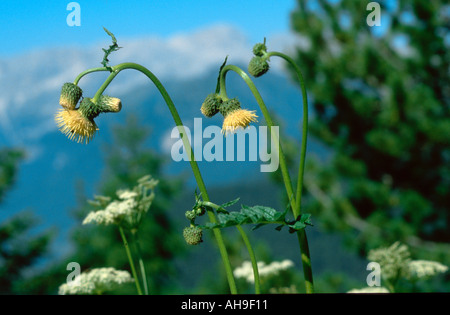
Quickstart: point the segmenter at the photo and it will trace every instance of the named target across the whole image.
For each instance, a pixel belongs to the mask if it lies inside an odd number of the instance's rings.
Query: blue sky
[[[102,28],[104,26],[114,33],[118,39],[123,38],[137,37],[151,35],[166,37],[182,32],[187,32],[215,24],[224,23],[236,26],[241,29],[251,42],[261,41],[264,37],[274,33],[283,33],[289,31],[289,15],[296,5],[296,0],[224,0],[220,1],[204,0],[131,1],[115,0],[78,0],[81,10],[81,26],[68,26],[66,20],[69,13],[66,6],[73,1],[67,0],[38,1],[26,0],[1,0],[0,5],[0,37],[3,44],[0,47],[0,56],[9,56],[35,49],[72,45],[89,45],[105,38],[105,34]]]

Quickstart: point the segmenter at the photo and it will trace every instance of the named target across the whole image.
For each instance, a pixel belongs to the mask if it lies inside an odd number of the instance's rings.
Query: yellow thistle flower
[[[237,109],[227,114],[225,118],[223,123],[222,132],[226,135],[229,133],[233,133],[237,129],[241,128],[243,129],[249,126],[251,122],[257,122],[255,111],[251,111],[243,109]]]
[[[82,112],[77,109],[60,109],[55,116],[55,120],[61,132],[65,134],[70,140],[73,140],[79,143],[85,142],[87,144],[94,136],[98,128],[93,119],[89,119],[82,115]]]

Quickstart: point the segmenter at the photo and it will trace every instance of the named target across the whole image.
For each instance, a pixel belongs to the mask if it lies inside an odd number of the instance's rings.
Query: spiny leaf
[[[217,214],[218,222],[216,223],[208,223],[201,227],[206,229],[221,228],[247,224],[255,224],[254,230],[261,227],[261,226],[269,224],[278,224],[276,229],[280,231],[283,226],[288,226],[291,232],[300,230],[306,227],[306,225],[311,225],[309,214],[305,214],[298,217],[297,220],[289,221],[286,220],[287,208],[283,213],[272,208],[258,205],[251,207],[244,205],[241,206],[241,211],[237,212],[236,211],[227,213],[221,212]],[[235,201],[231,202],[235,204]]]
[[[233,205],[237,203],[240,199],[239,197],[231,201],[225,203],[220,206],[223,208],[225,208]]]

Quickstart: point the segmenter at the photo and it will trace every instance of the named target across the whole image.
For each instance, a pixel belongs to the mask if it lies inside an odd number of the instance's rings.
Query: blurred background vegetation
[[[329,153],[324,157],[307,156],[303,212],[313,214],[315,228],[339,235],[343,245],[362,259],[366,257],[369,250],[399,241],[408,245],[414,258],[439,261],[446,266],[450,266],[450,197],[450,64],[449,5],[437,0],[380,1],[383,28],[367,26],[367,1],[300,1],[291,16],[292,29],[298,34],[302,43],[294,55],[306,80],[311,111],[310,136],[324,144]],[[186,210],[174,204],[183,192],[185,178],[165,176],[160,169],[169,159],[146,148],[144,144],[150,133],[136,117],[130,116],[125,125],[115,127],[113,141],[104,148],[105,172],[97,194],[113,196],[118,188],[133,187],[137,179],[148,173],[160,180],[152,207],[140,231],[142,249],[147,266],[152,294],[183,293],[228,293],[225,275],[219,278],[214,274],[222,272],[218,258],[195,284],[177,282],[177,275],[201,268],[196,261],[187,256],[192,247],[186,247],[178,226],[186,223],[180,215]],[[83,226],[81,222],[90,209],[86,201],[94,196],[85,196],[80,182],[78,205],[74,205],[73,216],[81,223],[72,233],[72,254],[59,261],[43,262],[55,231],[31,232],[40,224],[32,212],[26,211],[0,224],[0,294],[54,294],[67,277],[66,263],[74,261],[91,268],[107,266],[129,270],[120,236],[116,228]],[[25,152],[14,148],[2,148],[0,152],[0,202],[14,182],[15,175]],[[355,281],[350,274],[322,274],[316,277],[317,292],[345,292],[355,287]],[[450,292],[449,272],[435,280],[416,285],[415,290]],[[225,231],[233,265],[240,265],[244,249],[236,234]],[[298,140],[290,139],[283,143],[294,175],[299,151]],[[338,260],[340,256],[330,244],[321,244],[319,249],[312,244],[312,265],[320,264],[320,251],[327,251]],[[268,263],[273,258],[273,244],[260,241],[256,245],[258,257]],[[282,277],[300,284],[301,272],[292,271]],[[280,174],[272,174],[271,179],[275,187],[281,186]],[[236,187],[228,187],[230,200],[236,198]],[[131,285],[118,293],[135,292]],[[279,194],[280,204],[286,204],[286,196]],[[297,293],[304,289],[297,284]]]

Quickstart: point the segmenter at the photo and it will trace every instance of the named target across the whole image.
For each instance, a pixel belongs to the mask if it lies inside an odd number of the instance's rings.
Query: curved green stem
[[[247,84],[258,104],[269,128],[270,131],[273,126],[273,122],[269,112],[258,90],[248,75],[243,70],[236,66],[232,65],[227,65],[221,70],[219,77],[220,93],[224,93],[226,96],[226,86],[225,81],[227,71],[235,71]],[[297,232],[300,248],[305,281],[306,293],[314,293],[313,284],[313,277],[310,258],[309,248],[305,228]],[[296,205],[299,204],[296,195],[294,198],[294,192],[292,186],[291,180],[287,166],[285,156],[282,149],[281,142],[274,133],[273,135],[279,147],[279,161],[283,180],[288,197],[290,201],[291,209],[296,219],[300,214],[300,207]],[[303,141],[303,144],[306,151],[306,141]],[[303,132],[303,137],[306,137],[305,132]],[[304,165],[304,158],[302,158],[302,162]]]
[[[301,215],[301,205],[304,176],[307,144],[308,126],[308,106],[306,86],[301,70],[292,58],[282,53],[274,51],[267,53],[267,57],[274,56],[280,57],[288,62],[295,70],[300,85],[302,96],[303,117],[302,126],[302,134],[301,145],[300,160],[299,164],[297,182],[295,202],[295,208],[298,215]],[[309,249],[306,232],[298,233],[298,235],[300,244],[303,244],[302,255],[302,260],[307,267],[306,270],[311,270],[311,265]],[[311,274],[305,274],[305,278],[311,279],[305,284],[310,287],[309,291],[313,291],[313,286],[312,271]]]
[[[237,225],[236,227],[241,235],[242,238],[247,248],[250,258],[252,265],[254,277],[255,285],[255,294],[260,294],[261,290],[259,274],[256,257],[251,245],[251,244],[245,232],[241,226]]]
[[[300,160],[298,174],[297,182],[296,199],[296,210],[298,214],[301,214],[301,204],[303,184],[304,174],[306,155],[307,142],[308,126],[308,109],[307,94],[303,76],[299,68],[292,58],[282,53],[278,52],[271,52],[267,53],[267,57],[273,56],[277,56],[282,58],[288,62],[293,66],[297,75],[301,89],[302,94],[303,110],[302,132]]]
[[[255,293],[260,295],[261,291],[261,290],[259,274],[256,257],[250,242],[247,235],[242,227],[243,226],[237,225],[236,227],[241,235],[241,236],[248,251],[252,265],[255,283]],[[209,201],[202,201],[201,205],[209,207],[216,209],[216,210],[221,209],[225,210],[220,206],[216,204]]]
[[[129,262],[133,277],[135,281],[137,291],[139,295],[142,295],[142,291],[141,288],[135,267],[134,263],[129,246],[129,245],[122,227],[119,227],[119,229],[123,242],[126,252]]]
[[[94,103],[96,101],[119,72],[128,69],[134,69],[146,75],[155,85],[164,99],[177,126],[184,146],[189,156],[190,165],[192,169],[195,179],[202,195],[203,199],[209,200],[208,194],[192,149],[183,124],[175,106],[169,95],[164,87],[157,77],[148,69],[136,63],[122,63],[111,68],[112,72],[96,93],[93,99]],[[237,294],[236,286],[231,266],[228,255],[220,229],[214,229],[213,232],[215,236],[223,262],[231,294]],[[214,213],[208,210],[208,217],[212,223],[216,223],[217,220]]]
[[[141,276],[143,280],[144,290],[145,295],[149,295],[149,293],[148,282],[144,263],[142,257],[142,253],[138,237],[136,232],[132,231],[133,241],[135,245],[138,257],[139,267],[140,265]]]
[[[75,78],[74,83],[75,85],[79,85],[78,84],[81,79],[81,78],[90,73],[104,71],[109,71],[109,69],[105,67],[100,67],[96,68],[93,68],[86,70],[81,73]]]

